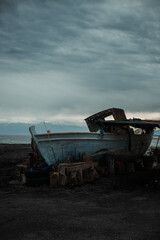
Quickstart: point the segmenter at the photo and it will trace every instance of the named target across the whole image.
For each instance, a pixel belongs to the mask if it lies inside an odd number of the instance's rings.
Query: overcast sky
[[[51,121],[62,122],[80,120],[96,112],[113,107],[124,108],[126,112],[134,116],[154,118],[160,118],[160,0],[58,0],[0,0],[0,121],[18,122]]]

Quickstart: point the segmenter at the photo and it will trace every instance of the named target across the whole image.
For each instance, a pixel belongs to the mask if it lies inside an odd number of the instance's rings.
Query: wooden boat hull
[[[74,132],[70,133],[56,133],[40,134],[36,134],[34,126],[30,127],[30,131],[32,135],[32,146],[34,150],[38,152],[48,165],[54,164],[60,162],[66,162],[71,160],[76,159],[81,157],[83,153],[91,154],[103,149],[112,153],[115,155],[115,159],[128,160],[136,160],[144,154],[147,150],[151,142],[152,138],[153,132],[143,134],[125,135],[117,135],[110,133],[104,133],[103,136],[99,133],[85,132],[87,133],[77,132],[79,133]]]

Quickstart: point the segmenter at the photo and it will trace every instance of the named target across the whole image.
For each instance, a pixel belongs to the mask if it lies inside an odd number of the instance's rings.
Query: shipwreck
[[[99,112],[85,119],[89,129],[89,132],[74,132],[56,133],[52,133],[49,131],[43,134],[38,134],[35,130],[35,126],[31,126],[29,129],[32,137],[31,143],[34,153],[48,165],[58,165],[59,163],[78,162],[82,161],[82,159],[85,153],[89,155],[99,152],[106,152],[113,155],[116,160],[131,160],[135,161],[139,158],[142,157],[147,150],[151,142],[155,127],[156,128],[160,128],[160,121],[149,120],[133,119],[127,119],[125,113],[123,109],[115,108],[112,108]],[[108,120],[106,119],[111,116],[112,116],[114,120]]]

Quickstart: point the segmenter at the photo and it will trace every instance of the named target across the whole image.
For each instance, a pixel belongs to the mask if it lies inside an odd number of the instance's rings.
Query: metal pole
[[[50,145],[51,148],[56,162],[57,164],[57,161],[55,153],[53,148],[51,144],[51,139],[50,141],[49,133],[48,133],[45,121],[43,122],[46,129],[47,134]]]

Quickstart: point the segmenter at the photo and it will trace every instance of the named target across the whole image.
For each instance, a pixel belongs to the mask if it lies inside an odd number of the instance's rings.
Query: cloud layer
[[[149,112],[153,113],[160,112],[159,96],[160,56],[160,6],[159,1],[139,0],[130,1],[130,0],[115,1],[107,0],[94,1],[76,0],[53,0],[1,0],[0,5],[0,80],[1,84],[0,93],[0,112],[3,119],[7,121],[25,119],[31,120],[52,119],[64,119],[64,116],[75,119],[80,115],[87,116],[97,111],[112,107],[120,107],[130,112]]]

